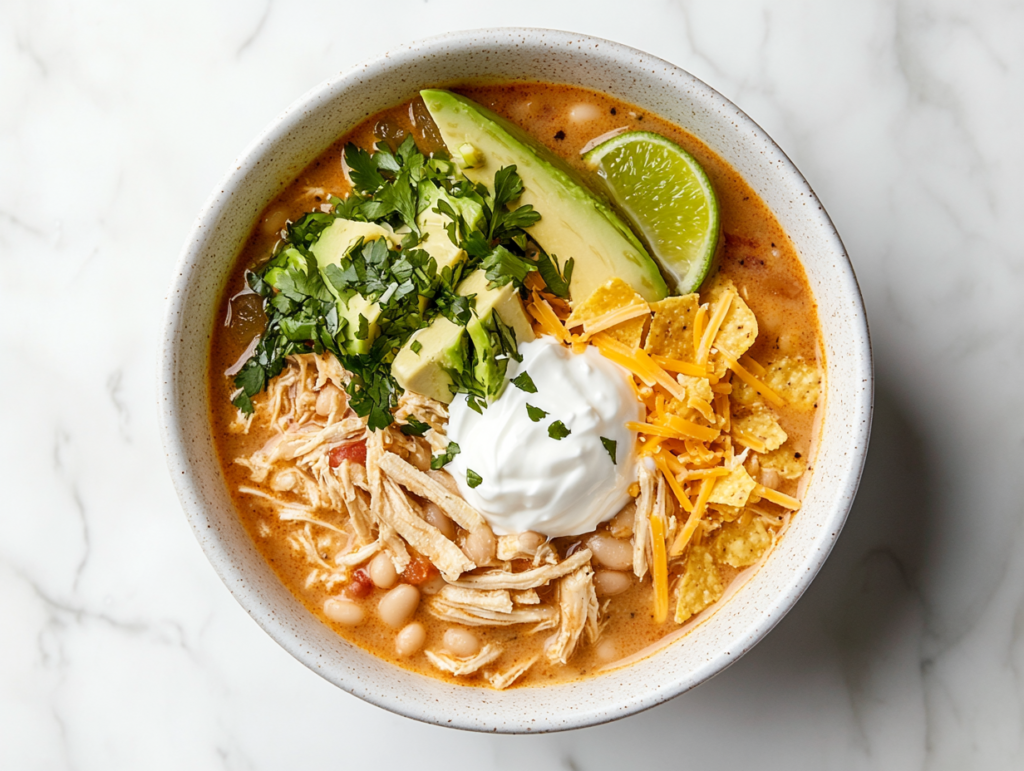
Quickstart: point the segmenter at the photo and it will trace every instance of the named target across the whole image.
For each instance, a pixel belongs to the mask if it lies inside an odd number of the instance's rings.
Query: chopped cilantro
[[[537,388],[527,371],[524,370],[522,373],[511,379],[511,383],[522,391],[528,393],[537,393]]]
[[[608,453],[614,465],[617,465],[617,441],[602,436],[600,439],[605,449]]]
[[[559,268],[556,256],[540,252],[537,259],[537,269],[551,293],[563,299],[569,298],[570,290],[570,284],[574,266],[574,258],[567,260],[563,268]]]
[[[417,419],[415,416],[410,415],[407,419],[407,423],[401,426],[401,433],[408,436],[422,436],[426,431],[430,429],[430,425]]]
[[[347,387],[350,406],[374,431],[391,425],[401,390],[390,371],[395,356],[412,334],[440,315],[463,327],[474,319],[474,296],[461,296],[456,289],[466,275],[481,267],[493,284],[521,286],[530,272],[539,271],[556,295],[569,284],[571,260],[561,274],[553,258],[528,258],[526,230],[541,217],[530,205],[514,207],[524,188],[514,165],[497,170],[492,192],[458,174],[455,166],[446,157],[425,158],[410,135],[396,148],[380,142],[372,153],[351,143],[344,150],[344,164],[354,189],[345,199],[330,196],[331,212],[316,210],[287,225],[281,246],[263,266],[245,276],[249,287],[262,298],[267,322],[252,355],[235,377],[234,405],[245,414],[252,414],[252,400],[284,369],[286,356],[330,351],[353,377]],[[471,335],[465,335],[451,373],[454,393],[466,393],[469,406],[479,411],[504,389],[508,360],[520,360],[514,332],[493,312]],[[320,268],[310,249],[337,218],[375,223],[406,234],[397,248],[384,239],[357,240],[337,262]],[[450,217],[449,238],[468,253],[466,261],[441,269],[420,244],[416,215],[436,200],[436,210]],[[514,382],[530,394],[537,390],[525,372]],[[446,463],[459,448],[453,442],[450,451],[435,456],[434,462]],[[401,428],[407,434],[426,424],[412,419]],[[462,212],[475,210],[483,214],[468,222]],[[349,311],[353,298],[360,300],[359,313]],[[414,353],[422,351],[422,343],[415,341],[410,346]],[[366,316],[371,303],[379,310],[376,316]],[[446,193],[440,199],[431,186]]]
[[[432,456],[430,467],[433,470],[439,470],[449,463],[460,451],[459,445],[453,441],[449,441],[445,451]]]
[[[526,408],[529,418],[534,422],[538,422],[549,414],[549,413],[541,409],[527,403]]]
[[[467,469],[466,477],[467,485],[471,488],[477,488],[483,481],[481,476],[471,469]]]
[[[549,437],[556,440],[560,440],[570,435],[572,431],[566,427],[562,421],[554,421],[548,428]]]

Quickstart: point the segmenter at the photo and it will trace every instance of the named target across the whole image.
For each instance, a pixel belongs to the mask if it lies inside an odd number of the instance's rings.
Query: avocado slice
[[[397,354],[392,365],[392,375],[401,387],[444,403],[450,403],[454,396],[449,388],[453,382],[447,370],[463,366],[463,338],[467,333],[478,348],[487,345],[488,336],[486,326],[492,311],[497,313],[503,323],[514,330],[518,343],[534,340],[534,334],[516,290],[511,284],[489,290],[485,270],[476,270],[460,283],[457,291],[462,295],[476,295],[475,316],[467,326],[463,327],[440,315],[426,327],[415,332]],[[486,362],[477,367],[476,374],[495,393],[499,393],[503,384],[492,382],[494,376]]]
[[[570,288],[572,304],[583,302],[610,278],[620,277],[649,302],[663,299],[669,292],[662,275],[642,244],[610,206],[587,189],[575,171],[518,127],[467,98],[442,90],[425,90],[420,93],[448,148],[457,149],[467,144],[474,148],[473,166],[462,164],[461,172],[472,181],[492,186],[495,172],[502,167],[515,164],[525,188],[518,205],[532,204],[542,217],[528,232],[547,253],[556,255],[563,264],[569,258],[576,260]]]
[[[339,218],[325,229],[310,249],[322,271],[330,264],[338,265],[351,247],[362,237],[364,243],[383,238],[393,247],[400,241],[392,230],[376,224]],[[345,300],[341,299],[330,282],[326,281],[327,286],[336,297],[339,317],[347,322],[342,330],[346,337],[346,347],[351,354],[363,354],[368,352],[379,331],[377,323],[381,310],[378,303],[370,301],[358,293]],[[368,333],[364,340],[356,339],[360,314],[367,319]]]

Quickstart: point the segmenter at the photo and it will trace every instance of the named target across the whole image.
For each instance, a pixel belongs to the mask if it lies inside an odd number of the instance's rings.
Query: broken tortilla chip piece
[[[816,364],[808,362],[801,357],[783,357],[765,366],[766,372],[760,379],[762,383],[783,398],[788,405],[803,411],[811,411],[817,407],[821,383],[821,374]],[[761,400],[756,391],[748,385],[734,378],[733,398],[742,404],[751,405]]]
[[[762,468],[772,469],[778,472],[783,479],[792,480],[799,479],[806,470],[806,463],[790,448],[784,446],[760,456],[759,461]]]
[[[733,415],[731,427],[734,437],[739,434],[738,442],[750,446],[742,437],[749,437],[761,444],[751,448],[757,452],[766,452],[774,450],[781,446],[788,438],[787,434],[781,427],[775,414],[766,407],[759,407],[749,414],[739,416]]]
[[[709,504],[709,508],[718,513],[719,517],[722,522],[732,522],[739,518],[744,513],[744,508],[740,507],[731,506],[724,504],[715,503]]]
[[[725,587],[710,552],[705,546],[695,546],[691,548],[683,575],[678,585],[677,594],[677,601],[674,619],[679,625],[719,600],[724,592]]]
[[[746,505],[752,493],[756,486],[756,482],[752,479],[744,467],[738,466],[727,475],[717,480],[708,503],[723,504],[736,507],[742,507]]]
[[[738,360],[755,342],[758,332],[758,324],[754,314],[744,301],[733,283],[726,279],[712,287],[707,293],[706,298],[714,307],[721,297],[728,289],[736,293],[713,342],[712,347],[731,356]]]
[[[617,310],[634,306],[648,307],[643,297],[636,293],[630,285],[616,276],[600,286],[582,303],[576,306],[566,322],[566,328],[580,327],[585,322],[598,320]],[[645,322],[648,316],[644,314],[609,327],[600,331],[631,349],[639,347]]]
[[[650,354],[692,363],[695,359],[692,326],[699,302],[697,293],[677,297],[670,297],[651,304],[653,315],[644,348]]]
[[[735,522],[723,525],[716,535],[712,547],[717,561],[735,568],[742,568],[754,564],[764,553],[771,544],[772,538],[762,519],[748,512]]]

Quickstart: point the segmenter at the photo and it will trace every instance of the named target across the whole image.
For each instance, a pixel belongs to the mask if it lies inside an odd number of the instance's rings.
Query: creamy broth
[[[469,685],[488,685],[480,676],[456,677],[437,670],[424,656],[423,649],[438,648],[449,625],[418,609],[414,619],[424,625],[427,640],[418,653],[401,659],[395,653],[396,632],[371,612],[384,592],[374,588],[365,599],[366,616],[358,626],[343,626],[326,618],[323,604],[340,589],[307,582],[309,563],[298,555],[288,536],[303,524],[278,520],[273,507],[256,496],[237,493],[240,487],[253,487],[249,470],[233,461],[259,449],[269,438],[269,431],[255,423],[247,435],[232,427],[237,415],[230,401],[235,386],[223,374],[240,358],[265,321],[258,296],[245,293],[244,273],[266,261],[279,241],[282,227],[335,196],[344,197],[350,190],[342,165],[343,147],[350,142],[369,149],[376,140],[396,143],[409,132],[425,154],[444,148],[422,102],[418,98],[372,116],[336,142],[283,189],[261,215],[229,278],[210,352],[212,426],[226,481],[233,494],[239,517],[259,550],[285,585],[312,612],[349,641],[397,665],[428,675]],[[724,235],[716,266],[717,280],[728,278],[757,317],[760,332],[748,356],[763,363],[790,356],[814,363],[823,371],[816,306],[795,249],[775,218],[747,183],[703,142],[669,122],[609,96],[572,87],[520,83],[509,85],[481,85],[453,89],[517,123],[594,183],[579,154],[596,138],[617,130],[644,130],[662,134],[685,148],[700,162],[712,181],[719,200]],[[542,655],[514,686],[547,684],[586,676],[633,655],[680,628],[670,615],[663,624],[654,623],[650,577],[642,582],[632,579],[628,590],[609,599],[602,616],[602,632],[597,644],[582,646],[566,665],[548,663]],[[808,461],[821,404],[800,411],[787,405],[777,408],[778,421],[789,437],[783,449],[804,464]],[[502,628],[479,627],[472,630],[482,642],[495,642],[504,647],[503,662],[534,655],[549,632],[529,634],[529,624]],[[552,543],[562,557],[579,549],[586,536],[557,539]],[[775,479],[776,490],[796,497],[802,479]],[[720,572],[728,585],[741,571],[725,565]],[[540,602],[552,601],[553,585],[538,588]]]

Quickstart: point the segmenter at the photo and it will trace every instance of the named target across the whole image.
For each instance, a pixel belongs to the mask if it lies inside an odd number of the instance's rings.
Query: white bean
[[[468,658],[478,653],[480,649],[480,641],[474,633],[466,629],[453,627],[446,630],[443,636],[443,648],[451,655],[462,658]]]
[[[628,541],[615,538],[606,533],[597,533],[588,540],[588,545],[592,552],[595,560],[602,566],[615,570],[629,570],[632,566],[633,550],[632,546]]]
[[[382,621],[387,625],[395,629],[399,629],[405,625],[416,611],[420,600],[420,592],[416,587],[408,584],[400,584],[389,591],[383,596],[378,605],[378,613]]]
[[[632,583],[630,574],[623,572],[612,570],[597,570],[594,576],[594,583],[596,592],[599,597],[611,597],[622,593],[629,589]]]
[[[374,557],[369,564],[368,571],[370,578],[377,587],[383,589],[389,589],[393,587],[397,581],[398,575],[391,558],[387,553],[381,552]]]
[[[635,501],[631,501],[621,510],[616,514],[609,524],[608,530],[614,537],[627,539],[631,537],[634,529],[636,509]]]
[[[545,536],[539,533],[532,531],[525,531],[520,533],[518,538],[520,549],[524,552],[532,554],[547,540]]]
[[[423,519],[436,528],[447,538],[454,539],[456,531],[454,522],[433,502],[428,502],[423,509]]]
[[[420,585],[420,590],[422,594],[429,596],[438,594],[447,583],[441,575],[437,575]]]
[[[431,452],[428,445],[422,442],[415,442],[413,449],[409,455],[409,462],[419,470],[424,471],[429,470],[431,461]]]
[[[396,636],[395,640],[396,652],[398,656],[403,658],[411,656],[418,652],[422,647],[426,638],[426,631],[422,623],[414,622],[407,625],[401,629]]]
[[[365,614],[363,607],[357,603],[347,599],[329,598],[324,602],[324,613],[331,621],[346,626],[353,626],[357,625],[363,621]]]
[[[490,564],[495,558],[497,546],[497,541],[490,528],[484,525],[468,533],[462,546],[463,552],[478,566]]]
[[[607,663],[616,660],[619,656],[618,650],[616,644],[610,640],[604,640],[599,643],[595,650],[595,654],[600,661]]]
[[[761,484],[766,488],[777,489],[781,483],[781,475],[776,469],[766,468],[762,468],[760,471]]]

